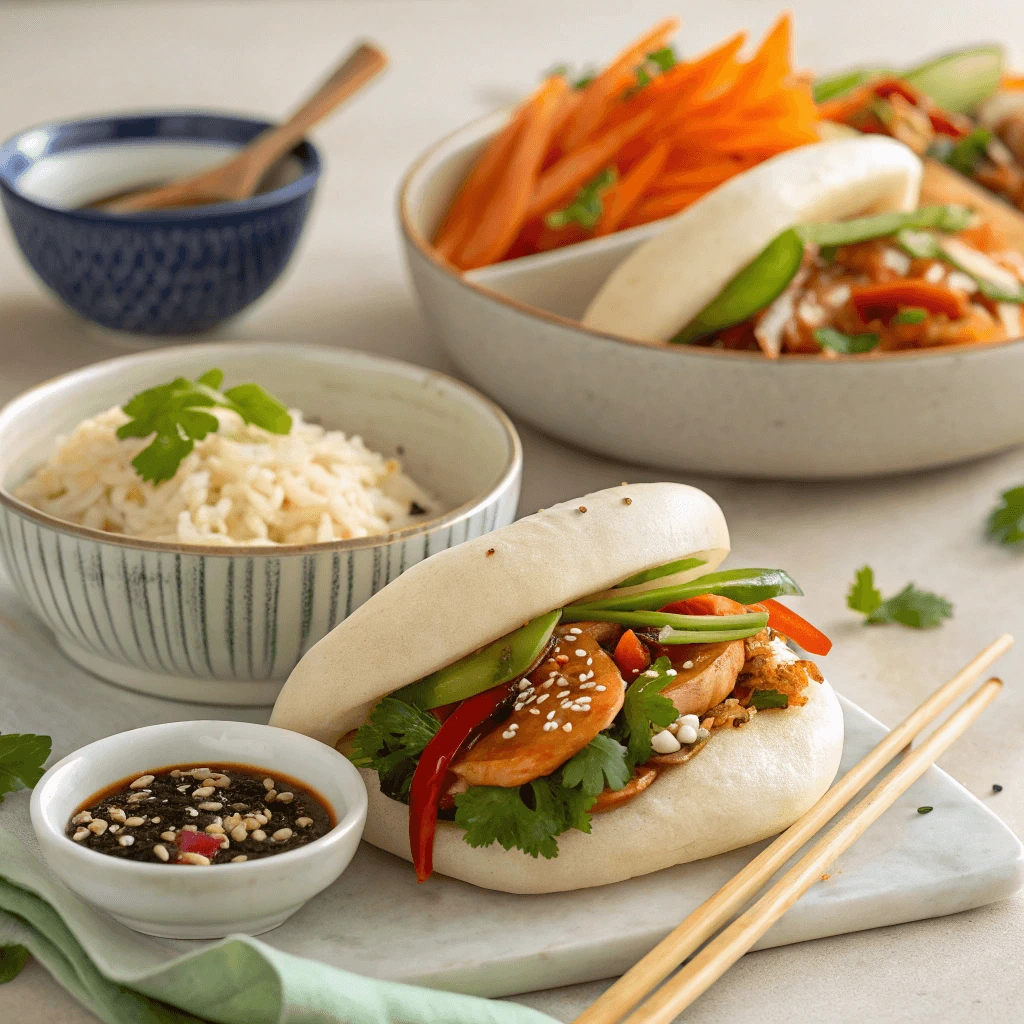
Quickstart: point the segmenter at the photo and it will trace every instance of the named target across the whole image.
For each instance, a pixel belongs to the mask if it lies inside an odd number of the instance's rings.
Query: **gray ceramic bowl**
[[[562,249],[461,274],[434,253],[428,242],[473,157],[506,116],[499,112],[463,128],[428,151],[407,174],[399,201],[408,267],[427,318],[445,348],[469,378],[513,414],[556,437],[607,456],[677,470],[741,476],[798,479],[840,478],[899,472],[958,462],[1024,443],[1024,412],[1019,382],[1024,375],[1024,339],[989,345],[846,357],[791,356],[771,361],[756,353],[722,351],[690,346],[654,346],[584,328],[578,319],[608,274],[641,242],[664,228],[664,220]]]
[[[515,518],[521,478],[521,444],[511,423],[498,407],[461,382],[420,367],[349,350],[265,343],[231,343],[166,349],[95,364],[31,389],[0,410],[0,552],[13,585],[49,626],[62,650],[74,661],[100,677],[140,691],[183,700],[240,705],[271,704],[286,676],[308,648],[394,577],[431,554],[507,524]],[[229,380],[265,382],[283,401],[330,427],[361,435],[370,447],[384,454],[400,452],[405,470],[451,511],[387,535],[299,547],[173,545],[129,538],[69,524],[33,509],[14,497],[12,491],[48,456],[58,436],[70,432],[82,419],[119,404],[137,392],[181,375],[193,377],[214,366],[222,369]]]

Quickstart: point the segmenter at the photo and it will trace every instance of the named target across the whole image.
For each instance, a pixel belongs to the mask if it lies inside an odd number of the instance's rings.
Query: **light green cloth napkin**
[[[42,866],[28,823],[28,793],[8,796],[0,810],[0,946],[24,945],[75,998],[108,1024],[182,1024],[199,1020],[230,1024],[481,1024],[557,1024],[549,1016],[520,1005],[365,978],[313,961],[281,952],[254,938],[241,935],[210,943],[203,949],[177,956],[158,942],[139,935],[81,900]],[[15,958],[10,951],[0,961],[0,980]]]

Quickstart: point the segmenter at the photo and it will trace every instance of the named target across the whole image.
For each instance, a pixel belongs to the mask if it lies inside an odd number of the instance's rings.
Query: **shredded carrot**
[[[1000,83],[1001,90],[1024,90],[1024,75],[1010,74],[1004,75]]]
[[[923,308],[931,312],[944,314],[954,321],[967,315],[969,303],[965,295],[942,285],[933,284],[920,279],[898,279],[893,281],[853,287],[851,291],[851,299],[861,317],[867,321],[877,314],[893,313],[901,307]]]
[[[528,209],[543,158],[548,146],[560,99],[568,87],[564,77],[556,76],[548,79],[529,108],[527,116],[492,196],[455,260],[462,270],[482,266],[500,259],[514,240],[528,215]]]
[[[615,231],[626,214],[637,202],[662,169],[668,153],[668,144],[664,141],[655,144],[645,158],[639,161],[629,172],[621,178],[603,195],[603,211],[595,230],[595,235],[605,235]]]
[[[647,54],[662,49],[680,28],[679,18],[671,17],[660,22],[643,36],[628,47],[600,74],[585,89],[582,101],[566,130],[562,143],[564,151],[568,153],[585,141],[601,121],[607,106],[631,81],[635,81],[635,68],[645,60]]]
[[[496,135],[477,160],[462,186],[435,235],[433,243],[438,252],[447,259],[452,260],[456,252],[463,244],[480,215],[499,174],[507,162],[517,139],[529,107],[535,100],[536,94],[517,109],[503,129]]]
[[[678,28],[677,18],[663,20],[625,49],[582,90],[569,89],[562,77],[544,83],[482,151],[447,213],[434,241],[439,253],[463,270],[568,245],[678,213],[731,177],[787,149],[818,141],[816,127],[821,115],[812,98],[808,80],[794,73],[791,62],[791,20],[786,14],[773,24],[749,60],[739,57],[747,36],[741,32],[689,60],[681,60],[663,71],[646,66],[651,77],[642,81],[637,77],[649,54],[665,47]],[[570,203],[578,192],[605,169],[615,170],[618,179],[600,193],[601,208],[593,228],[574,223],[558,228],[547,226],[546,217]]]
[[[554,204],[571,196],[612,161],[620,147],[639,133],[650,123],[652,115],[649,111],[589,142],[574,152],[571,152],[541,174],[527,209],[527,216],[536,216],[552,209]]]

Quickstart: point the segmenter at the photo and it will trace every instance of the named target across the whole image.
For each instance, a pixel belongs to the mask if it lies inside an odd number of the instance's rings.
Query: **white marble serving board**
[[[282,926],[261,938],[275,947],[362,974],[486,996],[509,995],[614,976],[623,972],[760,850],[764,844],[612,885],[562,894],[521,896],[492,892],[437,875],[420,887],[409,864],[364,843],[344,876]],[[758,944],[761,948],[954,913],[1006,898],[1024,884],[1024,848],[1008,828],[978,800],[942,771],[932,768],[900,799]],[[843,700],[847,738],[840,773],[844,773],[876,743],[886,729],[854,704]],[[915,809],[925,804],[935,809],[924,816]],[[172,942],[174,948],[191,948],[192,943]]]

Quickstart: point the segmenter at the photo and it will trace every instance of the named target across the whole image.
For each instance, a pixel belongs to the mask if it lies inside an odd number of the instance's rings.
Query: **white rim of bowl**
[[[290,346],[288,351],[314,353],[319,355],[342,352],[356,356],[385,369],[414,370],[431,376],[482,405],[499,422],[508,443],[509,455],[497,478],[486,493],[428,520],[390,532],[346,540],[301,545],[191,544],[156,541],[132,537],[73,524],[41,511],[17,498],[0,483],[0,505],[57,531],[120,547],[161,552],[230,557],[279,557],[352,550],[382,546],[451,526],[469,517],[491,502],[521,470],[523,459],[522,444],[512,421],[497,403],[466,383],[441,372],[393,358],[352,349],[300,344]],[[23,391],[0,408],[0,418],[13,406],[37,392],[99,367],[138,363],[157,355],[180,353],[195,354],[196,345],[182,345],[103,360],[43,381]],[[214,358],[222,349],[235,353],[244,349],[280,352],[280,346],[273,342],[219,342],[201,347]]]
[[[328,832],[302,847],[257,860],[238,863],[227,862],[215,865],[219,870],[229,868],[234,870],[267,871],[283,862],[284,858],[292,859],[306,855],[308,850],[317,853],[322,849],[318,845],[329,839],[336,841],[356,827],[363,812],[359,806],[350,807],[343,816],[339,816],[332,803],[317,790],[315,786],[300,779],[296,779],[313,792],[322,803],[326,802],[337,819],[335,826]],[[110,870],[122,870],[142,876],[152,875],[165,869],[168,865],[120,858],[112,858],[108,855],[76,844],[65,834],[56,830],[45,816],[42,809],[36,799],[35,793],[43,789],[44,776],[34,789],[29,813],[34,829],[37,819],[53,838],[64,839],[71,844],[70,848],[97,865],[102,864],[110,868],[112,859],[119,867]],[[46,771],[46,775],[56,771],[74,758],[85,756],[93,748],[136,733],[158,729],[172,730],[179,726],[196,724],[188,722],[171,722],[147,726],[102,738],[71,752]],[[261,729],[272,729],[317,743],[336,753],[352,770],[361,783],[358,771],[345,756],[335,749],[302,734],[272,726],[224,720],[219,723],[233,726],[246,725]],[[203,720],[203,724],[216,724],[217,720]],[[127,777],[130,773],[116,777],[113,781]],[[35,815],[31,814],[32,805],[38,809]],[[85,794],[83,800],[94,794]]]
[[[398,216],[403,237],[424,257],[459,285],[522,314],[563,327],[599,340],[673,354],[670,358],[707,358],[756,362],[774,367],[813,364],[850,366],[937,358],[943,356],[966,356],[1024,344],[1024,336],[999,342],[955,345],[907,350],[824,357],[810,353],[791,353],[777,359],[768,359],[758,352],[720,349],[691,345],[667,345],[649,343],[625,336],[588,328],[580,322],[509,297],[502,293],[470,280],[436,251],[429,241],[414,225],[409,208],[409,192],[413,181],[429,161],[456,139],[496,117],[500,111],[492,111],[454,130],[432,145],[418,157],[404,175],[398,192]]]

